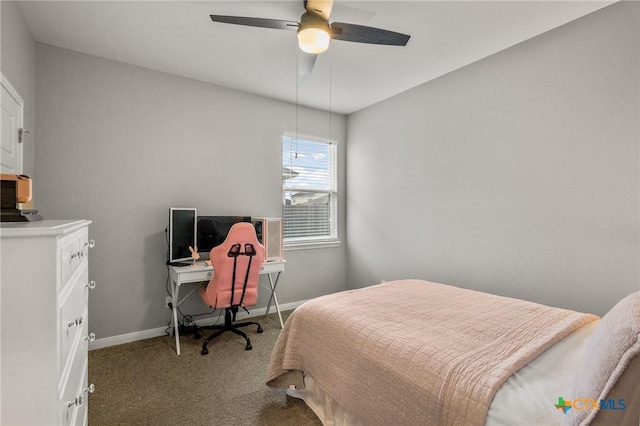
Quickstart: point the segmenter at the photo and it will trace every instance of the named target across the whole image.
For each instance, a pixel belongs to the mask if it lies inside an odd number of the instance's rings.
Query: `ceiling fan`
[[[212,21],[224,23],[258,27],[288,30],[297,30],[298,43],[301,50],[306,53],[301,58],[301,63],[299,69],[300,74],[309,74],[315,62],[317,55],[327,50],[331,39],[361,43],[384,45],[405,46],[411,36],[383,29],[347,23],[335,22],[329,23],[329,18],[333,5],[333,0],[303,0],[305,11],[300,18],[300,22],[260,18],[218,15],[210,15]]]

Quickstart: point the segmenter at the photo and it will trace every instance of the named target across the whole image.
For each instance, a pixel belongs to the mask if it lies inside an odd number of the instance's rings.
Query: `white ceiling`
[[[330,20],[379,27],[412,35],[406,47],[379,46],[337,41],[332,42],[329,51],[319,56],[312,74],[304,78],[297,78],[296,67],[297,44],[295,32],[216,23],[211,22],[209,14],[247,16],[297,21],[303,12],[302,1],[237,1],[20,1],[19,6],[36,41],[286,101],[346,114],[353,112],[490,55],[613,3],[609,1],[356,1],[335,0]]]

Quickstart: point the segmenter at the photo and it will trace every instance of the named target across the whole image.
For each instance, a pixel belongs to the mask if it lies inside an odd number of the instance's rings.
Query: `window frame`
[[[284,132],[281,139],[282,159],[282,170],[284,176],[285,160],[285,143],[287,138],[291,141],[297,140],[328,144],[331,158],[329,164],[330,182],[329,189],[315,189],[309,190],[308,188],[296,187],[292,185],[287,186],[284,177],[282,181],[283,235],[283,246],[285,250],[298,249],[307,249],[331,247],[336,247],[341,244],[338,237],[339,233],[338,186],[338,142],[337,140],[311,135],[292,132]],[[307,192],[329,194],[329,235],[301,237],[285,238],[286,221],[284,212],[287,193],[303,190]]]

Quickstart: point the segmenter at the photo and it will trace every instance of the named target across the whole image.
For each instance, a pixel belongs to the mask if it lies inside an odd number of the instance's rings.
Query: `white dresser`
[[[88,277],[88,256],[94,241],[89,239],[88,228],[90,220],[65,221],[44,220],[36,222],[0,223],[0,330],[0,370],[1,376],[0,399],[0,425],[87,425],[87,409],[88,393],[94,390],[88,383],[88,343],[95,337],[87,332],[88,322],[88,292],[96,285]]]

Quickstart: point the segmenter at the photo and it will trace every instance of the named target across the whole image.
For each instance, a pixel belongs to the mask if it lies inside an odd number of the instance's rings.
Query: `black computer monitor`
[[[197,244],[196,240],[197,224],[196,222],[197,212],[195,208],[176,208],[172,207],[170,211],[169,236],[169,264],[191,260],[192,256],[189,246],[195,247]]]
[[[198,216],[197,221],[197,244],[199,253],[205,258],[208,258],[210,250],[214,247],[223,243],[227,236],[232,225],[239,222],[251,222],[251,216]]]

